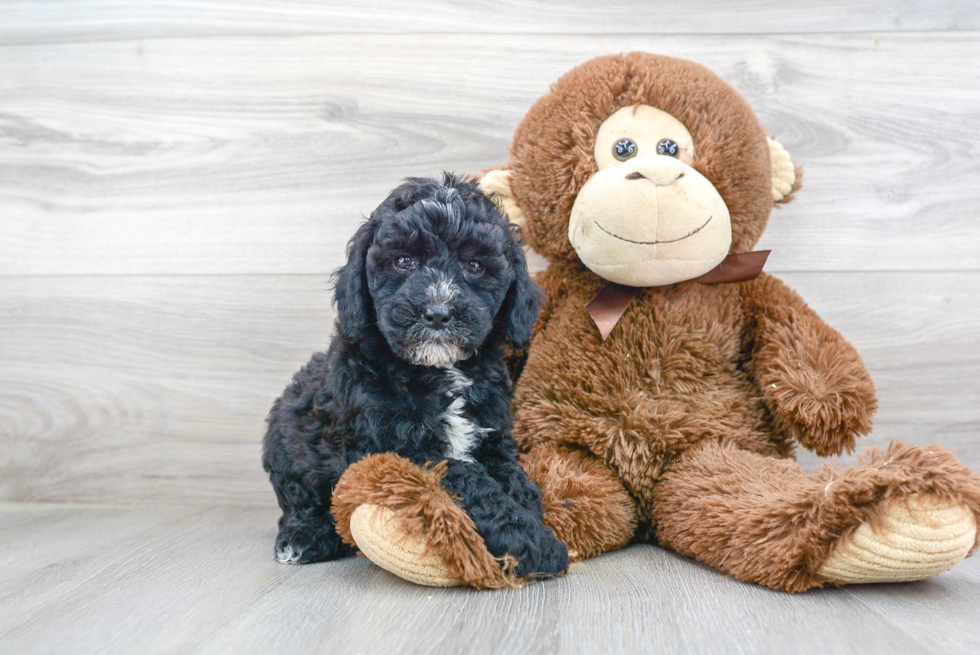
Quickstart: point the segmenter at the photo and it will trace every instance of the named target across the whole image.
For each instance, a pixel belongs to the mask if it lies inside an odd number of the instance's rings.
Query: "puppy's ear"
[[[502,321],[505,334],[513,349],[520,350],[526,346],[532,335],[532,330],[539,313],[541,301],[541,291],[531,279],[527,267],[526,260],[518,239],[515,235],[507,257],[515,276],[497,318]],[[514,230],[519,228],[511,227],[512,235]]]
[[[360,227],[348,243],[347,250],[347,262],[335,275],[335,288],[334,301],[337,307],[339,332],[342,337],[351,340],[361,339],[365,336],[369,325],[375,321],[373,304],[368,287],[366,268],[367,252],[374,238],[376,227],[375,220],[369,220]]]

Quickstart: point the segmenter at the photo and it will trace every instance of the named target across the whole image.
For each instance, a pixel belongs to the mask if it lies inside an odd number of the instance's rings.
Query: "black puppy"
[[[275,551],[280,563],[305,563],[333,559],[353,553],[337,534],[330,506],[335,484],[349,466],[370,453],[394,452],[418,464],[448,460],[443,487],[460,499],[493,556],[515,556],[520,577],[550,575],[566,570],[570,561],[565,547],[544,524],[540,491],[519,466],[511,425],[511,384],[503,358],[506,345],[521,349],[528,341],[539,310],[539,292],[529,277],[524,255],[506,220],[476,185],[446,174],[443,180],[410,179],[394,190],[355,234],[348,246],[348,263],[337,273],[335,297],[338,313],[337,332],[327,353],[316,353],[271,408],[262,459],[283,511]]]

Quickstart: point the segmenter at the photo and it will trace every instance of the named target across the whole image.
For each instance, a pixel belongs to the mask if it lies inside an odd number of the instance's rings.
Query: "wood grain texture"
[[[964,30],[980,28],[975,4],[967,0],[852,0],[830,0],[817,4],[803,0],[763,1],[690,0],[683,3],[654,3],[641,0],[619,0],[614,3],[599,3],[586,0],[511,0],[455,2],[448,0],[417,0],[411,3],[394,3],[389,0],[366,0],[357,3],[284,0],[271,4],[257,0],[212,0],[204,4],[169,0],[145,5],[116,0],[5,0],[0,6],[0,45],[131,39],[187,38],[250,35],[377,33],[497,34],[501,33],[670,34],[788,33],[805,32]]]
[[[807,174],[798,200],[776,212],[761,245],[774,251],[770,264],[774,271],[980,270],[980,186],[980,152],[975,128],[980,122],[980,41],[976,32],[775,36],[692,36],[414,35],[353,35],[179,39],[59,44],[1,48],[0,69],[0,275],[149,274],[326,274],[339,263],[344,243],[363,214],[369,213],[402,177],[446,170],[470,171],[505,162],[511,133],[526,110],[562,72],[595,55],[638,48],[698,60],[722,75],[746,96],[770,131],[784,143]]]
[[[0,297],[0,455],[0,499],[25,501],[274,503],[272,492],[258,463],[265,413],[293,374],[315,350],[325,349],[334,323],[326,279],[318,276],[240,276],[74,277],[5,279]],[[955,448],[965,462],[980,469],[980,307],[975,300],[980,273],[792,273],[781,276],[858,347],[876,382],[881,403],[876,430],[864,445],[899,440]],[[810,467],[820,460],[804,452],[800,459]]]
[[[0,504],[0,529],[6,540],[0,572],[0,649],[4,652],[207,653],[550,653],[583,652],[624,653],[887,653],[904,654],[976,652],[977,632],[964,624],[980,610],[980,560],[974,558],[929,581],[897,585],[860,586],[793,596],[737,582],[683,557],[652,546],[633,546],[589,561],[563,578],[512,590],[485,592],[420,587],[401,581],[359,557],[309,566],[279,566],[272,556],[276,514],[272,508],[224,507],[125,507]]]

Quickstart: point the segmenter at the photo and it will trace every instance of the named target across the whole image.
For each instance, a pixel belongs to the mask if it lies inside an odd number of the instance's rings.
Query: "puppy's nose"
[[[448,326],[451,322],[453,317],[453,313],[452,309],[444,305],[434,305],[426,308],[424,316],[427,326],[433,329],[442,329]]]

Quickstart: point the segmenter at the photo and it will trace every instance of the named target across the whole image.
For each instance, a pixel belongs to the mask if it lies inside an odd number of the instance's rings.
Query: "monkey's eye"
[[[680,151],[679,146],[675,141],[665,138],[660,141],[657,146],[657,153],[660,155],[665,155],[673,157],[677,157]]]
[[[394,262],[394,269],[404,272],[414,270],[417,266],[416,262],[413,258],[406,256],[400,256]]]
[[[473,260],[467,263],[464,268],[466,274],[476,277],[481,275],[484,271],[484,267],[479,261]]]
[[[637,154],[638,148],[634,141],[628,138],[623,138],[615,143],[613,147],[613,156],[620,161],[625,161],[631,158]]]

